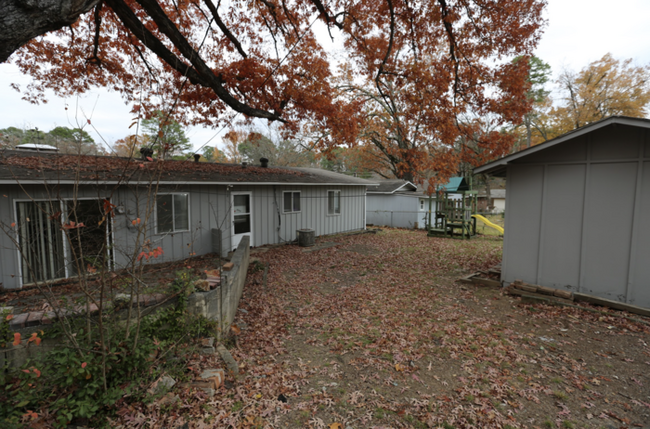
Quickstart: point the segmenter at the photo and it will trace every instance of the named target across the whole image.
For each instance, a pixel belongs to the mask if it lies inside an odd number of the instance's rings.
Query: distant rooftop
[[[25,144],[17,145],[15,148],[18,150],[43,151],[44,152],[58,152],[59,150],[58,148],[50,145],[42,144],[30,143],[26,143]]]
[[[405,180],[399,179],[384,179],[375,181],[379,183],[379,186],[369,189],[368,192],[373,194],[377,193],[382,194],[392,194],[398,192],[406,192],[404,191],[414,192],[417,190],[417,186],[410,182]]]

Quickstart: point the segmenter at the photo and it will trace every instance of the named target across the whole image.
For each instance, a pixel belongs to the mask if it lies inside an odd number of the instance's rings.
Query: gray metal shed
[[[650,307],[650,120],[624,117],[610,117],[475,169],[475,173],[485,173],[508,178],[507,187],[508,202],[505,214],[505,231],[502,270],[502,280],[506,285],[517,279],[539,285],[581,292],[644,307]]]

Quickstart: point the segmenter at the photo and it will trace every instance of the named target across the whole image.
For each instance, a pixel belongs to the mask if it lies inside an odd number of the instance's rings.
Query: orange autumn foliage
[[[284,0],[214,2],[210,0],[106,0],[73,24],[47,37],[34,39],[16,54],[15,63],[35,80],[28,90],[28,98],[37,102],[48,87],[64,97],[83,92],[94,86],[107,86],[121,93],[139,114],[149,115],[170,105],[175,106],[174,118],[187,125],[231,126],[236,114],[282,121],[287,132],[321,131],[316,150],[357,143],[359,138],[377,148],[399,177],[418,179],[424,171],[442,176],[451,174],[464,155],[452,148],[459,137],[477,134],[475,126],[462,120],[464,115],[497,115],[503,123],[516,121],[530,108],[525,96],[527,67],[510,62],[513,57],[530,55],[539,38],[545,0],[438,0],[414,2],[402,0]],[[480,136],[486,154],[496,157],[509,142],[502,135]],[[322,40],[330,37],[342,41],[343,53],[337,57],[338,71],[334,72]],[[325,37],[317,37],[317,27]]]

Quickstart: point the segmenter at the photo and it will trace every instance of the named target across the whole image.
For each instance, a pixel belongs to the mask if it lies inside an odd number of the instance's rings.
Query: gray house
[[[492,189],[490,192],[490,198],[488,198],[486,193],[478,194],[477,200],[478,210],[480,212],[503,213],[505,212],[506,202],[506,189]]]
[[[225,253],[236,247],[243,236],[248,235],[253,246],[294,241],[298,229],[314,229],[317,236],[365,229],[365,190],[372,182],[323,170],[304,168],[280,168],[181,161],[152,161],[96,156],[80,156],[18,150],[0,152],[0,259],[0,280],[4,288],[18,288],[25,284],[74,276],[80,265],[72,247],[84,250],[83,266],[106,264],[115,269],[127,266],[135,255],[142,255],[150,262],[174,261],[212,252]],[[157,256],[149,259],[150,251]]]
[[[429,209],[428,198],[419,187],[408,181],[397,179],[395,180],[379,180],[379,186],[369,188],[367,194],[366,223],[374,225],[381,225],[404,228],[426,228],[426,215]],[[435,212],[435,201],[431,209]]]
[[[518,279],[534,284],[576,291],[650,308],[650,120],[622,117],[610,117],[478,168],[474,172],[507,177],[508,203],[506,207],[502,278],[506,285]]]

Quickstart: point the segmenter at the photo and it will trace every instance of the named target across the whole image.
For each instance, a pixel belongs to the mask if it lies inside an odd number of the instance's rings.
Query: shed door
[[[231,234],[231,245],[234,250],[237,247],[243,236],[248,235],[250,238],[250,246],[253,246],[252,231],[252,200],[250,191],[247,193],[232,193],[231,198],[231,205],[232,209],[231,214],[232,223]]]

